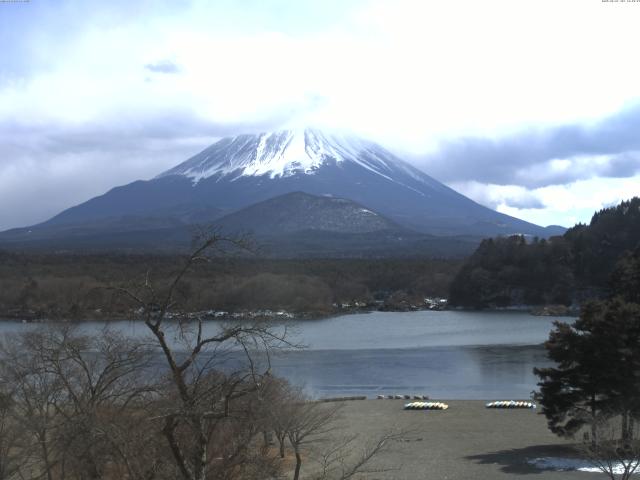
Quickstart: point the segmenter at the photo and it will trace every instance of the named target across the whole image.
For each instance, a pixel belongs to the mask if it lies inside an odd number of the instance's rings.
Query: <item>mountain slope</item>
[[[251,205],[217,220],[214,224],[226,234],[251,233],[256,242],[262,255],[281,258],[342,257],[354,258],[389,257],[418,257],[422,256],[457,257],[469,255],[479,242],[480,238],[461,238],[439,237],[412,231],[357,203],[341,198],[315,196],[301,192],[293,192]]]
[[[253,231],[277,250],[281,247],[304,254],[359,255],[362,251],[372,255],[430,255],[465,254],[479,237],[518,234],[546,237],[563,232],[561,227],[544,228],[491,210],[472,201],[403,161],[375,143],[354,137],[312,129],[303,129],[225,138],[184,162],[152,179],[117,187],[80,205],[70,208],[41,224],[0,233],[0,246],[66,249],[126,249],[133,250],[185,248],[195,225],[219,223],[227,229]]]
[[[417,257],[459,257],[469,255],[480,242],[480,237],[440,237],[412,231],[363,206],[349,200],[330,197],[321,197],[299,192],[293,192],[251,205],[214,221],[213,225],[224,235],[233,236],[250,233],[258,250],[236,253],[277,258],[350,258]],[[134,252],[155,252],[190,251],[193,234],[199,230],[189,221],[192,217],[166,217],[123,216],[76,224],[54,224],[32,229],[18,229],[0,234],[0,247],[9,248],[88,252],[111,250]],[[203,210],[202,215],[216,211]]]
[[[353,137],[328,133],[313,129],[304,129],[225,138],[186,161],[148,181],[140,181],[116,188],[103,195],[64,211],[43,225],[75,224],[97,219],[127,215],[158,216],[178,206],[186,211],[191,209],[216,208],[223,214],[232,212],[252,204],[287,193],[299,191],[321,196],[330,195],[355,201],[406,227],[436,235],[495,235],[519,233],[548,237],[550,232],[541,227],[491,210],[476,203],[442,184],[398,158],[377,144]]]
[[[352,201],[339,198],[315,196],[301,192],[293,192],[260,202],[228,215],[216,221],[216,225],[226,231],[234,231],[243,230],[252,232],[258,235],[279,235],[302,231],[318,231],[342,233],[368,233],[383,230],[396,231],[400,232],[406,230],[390,220]]]

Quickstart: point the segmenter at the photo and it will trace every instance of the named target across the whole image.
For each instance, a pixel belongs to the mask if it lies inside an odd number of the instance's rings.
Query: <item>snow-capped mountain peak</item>
[[[519,232],[543,236],[547,232],[538,226],[495,212],[468,199],[372,142],[352,136],[310,128],[299,130],[285,130],[255,135],[241,135],[222,139],[186,161],[152,179],[116,187],[104,194],[63,212],[41,225],[46,229],[104,221],[106,225],[125,224],[144,229],[139,223],[157,226],[157,218],[165,225],[174,225],[175,221],[192,223],[209,222],[274,198],[281,198],[278,202],[266,204],[281,212],[280,216],[300,218],[307,214],[302,206],[307,201],[286,195],[295,192],[318,197],[332,197],[352,202],[355,206],[327,216],[311,217],[296,223],[314,227],[318,224],[328,226],[332,217],[357,223],[367,218],[366,224],[371,226],[379,215],[408,230],[439,235],[485,235],[508,234]],[[321,208],[312,211],[330,212],[335,202],[320,202]],[[264,213],[270,222],[281,220]]]
[[[189,177],[196,183],[203,179],[215,176],[234,179],[247,176],[267,176],[272,179],[279,177],[287,177],[299,174],[314,174],[324,165],[353,162],[370,171],[388,178],[393,163],[404,163],[385,150],[374,143],[352,136],[326,132],[318,129],[306,128],[297,130],[284,130],[254,135],[242,135],[224,138],[188,160],[158,176],[179,175]]]

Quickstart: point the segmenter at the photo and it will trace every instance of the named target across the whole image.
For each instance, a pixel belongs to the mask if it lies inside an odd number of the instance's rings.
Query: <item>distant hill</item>
[[[215,225],[224,233],[232,235],[245,232],[251,234],[260,248],[261,253],[270,257],[333,257],[396,257],[419,256],[458,257],[470,254],[480,240],[479,238],[456,239],[436,237],[410,230],[376,212],[348,199],[312,195],[301,192],[291,192],[250,206],[216,220]]]
[[[531,305],[550,304],[578,304],[586,298],[604,296],[608,293],[609,281],[618,261],[627,253],[640,248],[640,198],[636,197],[615,207],[604,209],[594,214],[589,225],[579,224],[569,230],[563,235],[540,240],[528,241],[522,236],[516,236],[484,240],[464,265],[452,283],[450,295],[450,304],[473,308],[496,307],[523,304]]]
[[[227,231],[246,230],[259,235],[279,235],[308,230],[343,233],[366,233],[384,230],[403,232],[408,230],[389,219],[355,202],[346,199],[312,195],[301,192],[292,192],[254,204],[217,220],[216,224]]]

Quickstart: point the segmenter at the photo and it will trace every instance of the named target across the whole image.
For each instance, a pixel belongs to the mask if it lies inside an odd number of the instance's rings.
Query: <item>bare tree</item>
[[[162,431],[181,476],[186,480],[204,480],[209,470],[216,469],[218,477],[222,474],[218,466],[234,461],[246,450],[247,442],[237,445],[230,451],[226,448],[232,443],[222,439],[220,432],[237,427],[247,415],[248,399],[258,392],[264,377],[269,372],[268,351],[286,342],[286,329],[275,330],[263,322],[223,325],[213,333],[206,333],[202,318],[183,315],[178,322],[167,322],[179,309],[179,296],[181,284],[187,274],[197,263],[209,261],[209,253],[222,251],[225,247],[243,248],[247,246],[244,239],[230,239],[215,233],[201,240],[198,247],[190,254],[167,288],[161,291],[155,288],[149,275],[137,289],[117,289],[136,304],[143,321],[155,339],[165,361],[173,387],[172,402],[168,402],[155,418],[163,422]],[[233,357],[238,358],[239,351],[244,357],[243,365],[225,373],[220,366],[221,361]],[[256,352],[267,352],[267,366],[260,372],[256,362]],[[169,337],[172,331],[179,337],[179,347],[172,343]],[[217,450],[218,456],[212,459],[212,450]],[[250,429],[251,435],[258,434]]]
[[[57,403],[57,412],[64,421],[61,429],[59,441],[65,448],[67,466],[83,473],[84,478],[102,478],[105,468],[112,463],[114,442],[110,435],[120,437],[115,430],[116,423],[112,419],[129,417],[132,405],[154,389],[149,376],[143,374],[149,368],[150,352],[147,346],[106,328],[100,336],[79,335],[73,329],[63,327],[31,335],[31,351],[42,359],[45,372],[58,378],[63,390],[65,402]]]
[[[260,397],[262,401],[263,411],[263,426],[264,430],[273,433],[278,444],[278,451],[279,457],[284,459],[286,454],[285,450],[288,438],[288,433],[293,421],[293,417],[296,407],[303,400],[298,390],[293,389],[289,383],[283,379],[275,377],[267,377],[263,383],[263,387],[260,391]]]
[[[155,391],[145,372],[148,368],[149,356],[148,348],[119,334],[106,330],[99,336],[81,335],[67,325],[23,333],[5,342],[0,370],[3,384],[6,388],[10,385],[15,404],[16,419],[30,438],[30,456],[37,454],[38,462],[34,463],[33,471],[41,471],[48,479],[72,477],[83,478],[101,478],[116,465],[131,466],[126,460],[136,457],[126,441],[141,422],[140,408],[144,400]],[[153,478],[148,474],[154,469],[129,470],[126,475],[130,478]],[[149,432],[146,441],[157,437],[157,432]],[[136,429],[138,438],[145,429]]]
[[[359,437],[355,434],[329,443],[328,448],[322,451],[316,460],[320,465],[320,472],[313,477],[314,480],[348,480],[359,474],[377,474],[397,469],[387,466],[372,466],[372,462],[382,454],[390,452],[392,444],[405,436],[406,432],[389,432],[374,440],[366,443],[363,447],[358,449],[355,445]]]
[[[306,401],[302,396],[298,396],[298,402],[290,404],[289,421],[285,428],[289,440],[294,452],[296,461],[293,479],[299,480],[303,457],[303,451],[312,445],[329,440],[328,435],[335,430],[336,426],[334,422],[339,412],[343,406],[342,404],[331,404]]]
[[[25,435],[15,416],[14,408],[15,404],[14,400],[9,394],[2,392],[0,395],[0,480],[15,478],[27,462],[28,454],[25,444]]]
[[[13,417],[25,434],[25,457],[29,470],[41,470],[48,480],[53,480],[53,471],[61,465],[61,455],[56,447],[61,422],[56,412],[57,406],[62,399],[62,389],[58,378],[46,372],[41,358],[32,355],[25,343],[25,336],[14,336],[4,338],[1,346],[2,360],[0,364],[0,381],[5,392],[10,395],[13,401]]]
[[[310,401],[297,389],[289,386],[283,389],[286,393],[279,398],[276,416],[272,417],[277,436],[284,432],[293,450],[296,462],[293,474],[293,480],[299,480],[304,458],[310,458],[316,464],[308,476],[314,480],[347,480],[359,474],[379,473],[394,469],[373,465],[374,460],[390,450],[392,444],[408,434],[405,432],[388,432],[358,447],[358,435],[343,437],[339,435],[341,428],[341,413],[345,404]]]
[[[592,442],[585,436],[585,441],[579,448],[580,453],[594,466],[613,480],[628,480],[640,467],[640,439],[637,431],[632,430],[623,422],[613,416],[602,416],[595,422],[594,428],[597,433],[597,443]],[[628,429],[624,433],[622,429]]]

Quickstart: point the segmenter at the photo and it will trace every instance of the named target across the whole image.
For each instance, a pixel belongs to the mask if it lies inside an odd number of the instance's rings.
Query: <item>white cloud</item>
[[[595,211],[617,204],[640,194],[640,175],[627,178],[594,178],[576,181],[565,185],[555,185],[529,190],[523,187],[512,185],[503,185],[483,184],[476,182],[464,182],[451,185],[456,189],[479,203],[495,209],[500,212],[544,226],[551,225],[561,225],[569,228],[579,222],[588,223]],[[532,201],[535,207],[541,205],[545,208],[527,208],[527,203]]]
[[[639,94],[635,86],[640,82],[640,64],[628,60],[635,55],[636,28],[640,10],[581,0],[522,2],[500,0],[443,2],[402,0],[359,3],[356,10],[336,7],[336,25],[308,32],[262,29],[254,22],[252,28],[211,28],[206,20],[214,16],[235,15],[199,2],[176,15],[147,18],[120,26],[98,24],[67,44],[48,71],[31,78],[11,92],[1,92],[4,116],[25,108],[34,114],[82,120],[110,109],[145,108],[152,104],[187,105],[217,122],[271,116],[275,111],[309,109],[319,121],[357,129],[372,136],[384,137],[415,148],[424,148],[439,138],[469,133],[497,134],[526,124],[558,123],[595,118],[614,111]],[[183,74],[144,83],[144,66],[167,58],[184,68]],[[252,5],[258,15],[268,12],[270,2]],[[323,99],[320,105],[308,99]]]
[[[190,141],[169,139],[137,139],[138,147],[125,140],[118,144],[111,144],[108,149],[101,146],[99,138],[77,138],[63,137],[64,145],[56,146],[56,139],[47,139],[41,144],[32,144],[28,150],[5,144],[1,151],[4,159],[8,153],[12,156],[12,162],[0,162],[0,230],[33,224],[44,221],[65,209],[83,202],[92,197],[102,194],[116,186],[140,179],[148,179],[175,164],[177,159],[184,159],[200,150],[212,140],[194,138]],[[114,142],[113,137],[103,136],[104,141]],[[4,140],[0,135],[0,143]]]
[[[274,126],[287,123],[306,122],[349,128],[392,147],[413,152],[433,151],[441,141],[472,135],[495,138],[528,126],[540,127],[595,120],[616,111],[638,97],[640,64],[635,62],[639,5],[580,0],[521,2],[510,0],[459,0],[455,2],[415,0],[303,2],[270,0],[246,3],[196,1],[180,3],[179,7],[157,9],[146,2],[139,15],[92,13],[89,8],[66,7],[65,18],[81,28],[55,39],[54,31],[46,33],[52,16],[44,16],[40,31],[28,30],[32,65],[17,75],[0,78],[0,122],[12,121],[25,125],[55,125],[64,130],[81,129],[87,122],[110,130],[115,124],[125,130],[181,109],[214,124]],[[488,197],[488,203],[541,223],[567,223],[572,216],[583,219],[583,211],[594,202],[578,201],[579,194],[592,194],[577,187],[577,182],[552,193],[540,189],[530,192],[500,190],[490,185],[472,194]],[[82,168],[81,164],[112,166],[114,155],[87,155],[61,164],[75,169],[93,189],[81,190],[88,197],[105,188],[95,177],[101,168]],[[157,152],[133,147],[122,154],[121,175],[102,176],[117,184],[141,172],[124,161],[134,155],[148,164]],[[570,168],[592,168],[594,160],[560,159],[522,174],[543,177]],[[172,75],[159,75],[144,67],[163,63],[176,65]],[[0,185],[6,185],[15,179],[15,167],[0,169]],[[538,199],[546,209],[515,210],[505,205],[537,205]],[[24,212],[24,224],[43,216]],[[612,185],[613,180],[592,179],[592,185]],[[571,195],[573,210],[567,211],[564,195]],[[25,160],[17,156],[0,160],[6,164]],[[36,168],[29,170],[31,176],[47,172]],[[14,198],[4,191],[5,204]]]
[[[515,172],[515,177],[525,184],[534,185],[545,185],[564,184],[579,179],[589,179],[607,177],[628,177],[640,172],[640,152],[632,151],[619,155],[579,155],[567,158],[554,159],[525,167]]]

